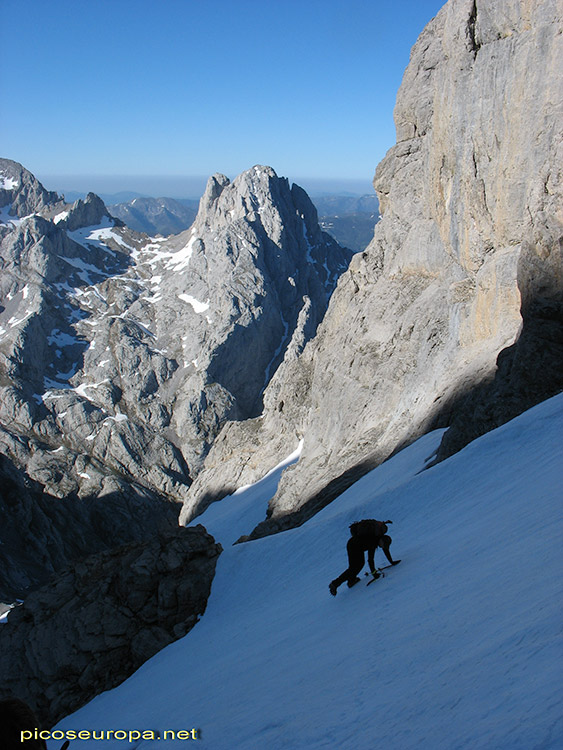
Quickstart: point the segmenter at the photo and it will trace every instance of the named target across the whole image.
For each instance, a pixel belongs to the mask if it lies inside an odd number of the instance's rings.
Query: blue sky
[[[185,178],[221,172],[232,177],[256,163],[271,165],[278,173],[307,186],[334,181],[369,192],[375,167],[396,138],[391,112],[411,48],[422,28],[439,10],[444,0],[159,0],[3,0],[0,9],[0,136],[3,156],[21,162],[52,189],[145,190],[150,180],[178,196],[187,190]]]

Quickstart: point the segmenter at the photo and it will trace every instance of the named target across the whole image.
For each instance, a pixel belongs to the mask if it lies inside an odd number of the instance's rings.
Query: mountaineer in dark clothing
[[[343,573],[329,584],[330,593],[335,596],[340,585],[346,581],[349,588],[359,582],[358,575],[365,563],[365,552],[368,552],[368,563],[372,574],[376,579],[379,575],[375,567],[374,560],[375,549],[379,546],[383,551],[390,564],[395,566],[401,560],[393,560],[389,550],[392,540],[386,533],[388,529],[387,525],[392,521],[381,522],[374,519],[366,519],[350,525],[351,537],[347,544],[349,566]]]

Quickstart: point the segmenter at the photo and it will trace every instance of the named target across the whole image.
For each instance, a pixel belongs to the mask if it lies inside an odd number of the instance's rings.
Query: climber
[[[346,581],[348,586],[351,587],[360,581],[358,574],[364,565],[365,561],[365,552],[368,552],[368,563],[372,574],[376,579],[380,575],[375,568],[374,559],[375,550],[379,546],[383,551],[387,559],[392,566],[398,564],[401,560],[393,560],[389,548],[392,540],[386,533],[388,529],[387,524],[393,523],[389,521],[383,522],[372,519],[365,519],[350,525],[351,537],[347,543],[348,567],[343,573],[329,584],[330,593],[335,596],[340,585]]]

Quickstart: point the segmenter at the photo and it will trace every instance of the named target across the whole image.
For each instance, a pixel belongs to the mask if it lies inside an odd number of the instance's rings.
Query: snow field
[[[160,652],[119,687],[100,696],[58,725],[56,729],[201,729],[199,746],[217,750],[236,747],[242,750],[282,749],[407,750],[414,748],[491,750],[547,750],[563,746],[561,671],[563,652],[561,633],[562,532],[560,435],[563,424],[563,395],[548,401],[476,441],[443,463],[419,473],[437,448],[441,433],[427,435],[369,474],[302,527],[246,544],[229,546],[263,517],[281,468],[254,486],[210,507],[199,519],[223,545],[206,614],[187,636]],[[365,516],[391,520],[392,554],[403,561],[371,586],[341,587],[336,598],[329,595],[327,584],[345,568],[348,524]],[[138,741],[135,748],[186,748],[186,741]],[[104,750],[130,746],[122,741],[103,741]],[[81,750],[100,748],[100,741],[81,741]],[[386,564],[381,551],[376,552],[376,564]]]
[[[20,185],[17,179],[8,175],[3,170],[0,174],[0,189],[7,190],[13,190],[15,189]]]

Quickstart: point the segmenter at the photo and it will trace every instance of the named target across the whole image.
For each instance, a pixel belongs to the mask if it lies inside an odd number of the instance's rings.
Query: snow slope
[[[262,515],[280,470],[258,484],[209,509],[200,519],[224,546],[207,611],[190,634],[156,655],[118,688],[103,694],[58,725],[58,730],[175,730],[199,728],[198,746],[212,750],[319,749],[324,748],[406,750],[412,748],[522,750],[563,748],[561,669],[563,662],[561,631],[562,516],[561,509],[563,394],[544,403],[475,442],[445,462],[418,474],[439,444],[440,433],[429,434],[369,474],[302,527],[243,545],[226,546]],[[335,599],[328,593],[328,582],[345,568],[348,524],[362,517],[392,518],[393,554],[403,562],[367,589],[364,580],[353,589],[342,586]],[[131,748],[185,749],[193,740],[156,741],[96,740],[75,742],[80,750]],[[378,550],[375,563],[385,564]],[[50,750],[61,746],[52,740]]]

